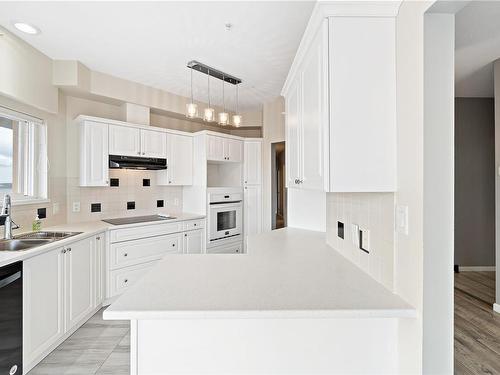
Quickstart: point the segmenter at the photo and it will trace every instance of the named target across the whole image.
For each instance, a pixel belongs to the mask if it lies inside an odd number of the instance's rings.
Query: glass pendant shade
[[[235,115],[233,115],[232,118],[233,125],[236,127],[240,126],[242,121],[242,116],[237,114]]]
[[[190,118],[194,118],[197,117],[198,113],[198,108],[197,104],[193,103],[188,103],[186,106],[186,117]]]
[[[208,122],[212,122],[215,121],[215,110],[212,108],[205,108],[204,111],[204,118],[203,116],[204,121]]]
[[[228,125],[229,123],[229,114],[226,112],[220,112],[218,115],[218,124],[221,125]]]

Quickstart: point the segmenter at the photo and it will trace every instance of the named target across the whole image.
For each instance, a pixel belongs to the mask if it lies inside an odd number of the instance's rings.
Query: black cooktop
[[[138,223],[171,220],[176,218],[171,216],[169,217],[165,217],[158,215],[149,215],[147,216],[139,216],[131,217],[117,218],[101,220],[103,221],[113,225],[121,225]]]

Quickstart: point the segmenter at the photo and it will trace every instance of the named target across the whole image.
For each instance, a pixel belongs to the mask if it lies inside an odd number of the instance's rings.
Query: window
[[[0,196],[10,194],[14,203],[27,202],[47,198],[47,158],[46,135],[46,125],[40,120],[0,107]]]

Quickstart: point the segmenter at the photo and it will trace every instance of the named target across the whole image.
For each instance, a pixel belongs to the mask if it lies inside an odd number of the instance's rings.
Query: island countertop
[[[148,273],[104,312],[104,319],[127,319],[134,320],[204,318],[341,318],[345,317],[374,318],[412,318],[416,316],[415,309],[367,275],[332,248],[326,244],[325,233],[291,228],[286,228],[250,237],[248,241],[248,252],[240,255],[224,254],[177,256],[166,256]]]

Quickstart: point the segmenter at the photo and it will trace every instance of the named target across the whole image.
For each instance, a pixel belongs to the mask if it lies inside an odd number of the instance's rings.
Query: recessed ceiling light
[[[40,30],[36,27],[30,24],[22,22],[14,22],[14,27],[20,31],[31,35],[35,35],[40,33]]]

